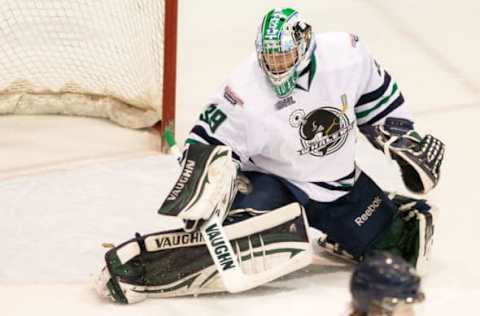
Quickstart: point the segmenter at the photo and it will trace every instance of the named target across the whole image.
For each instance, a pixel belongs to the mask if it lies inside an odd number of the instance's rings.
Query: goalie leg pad
[[[134,303],[149,297],[169,297],[221,292],[226,290],[200,232],[185,232],[181,229],[136,237],[108,251],[105,256],[106,266],[97,279],[97,292],[119,303]],[[279,209],[226,226],[225,230],[244,273],[252,275],[284,265],[286,267],[275,277],[279,277],[311,264],[312,252],[307,232],[307,225],[302,207],[295,202]]]

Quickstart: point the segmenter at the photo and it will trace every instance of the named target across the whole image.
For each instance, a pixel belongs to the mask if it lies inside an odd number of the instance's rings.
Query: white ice
[[[349,301],[348,283],[350,270],[321,262],[270,284],[242,294],[205,296],[196,298],[152,299],[136,305],[120,306],[97,297],[90,283],[92,275],[99,269],[105,249],[100,246],[103,242],[117,243],[132,237],[134,232],[147,233],[179,225],[175,220],[157,215],[156,211],[173,182],[177,171],[173,158],[155,153],[159,140],[150,133],[125,130],[102,120],[60,117],[31,117],[7,116],[0,119],[0,316],[33,315],[146,316],[153,315],[341,315]],[[381,64],[397,79],[420,131],[431,133],[444,141],[447,147],[441,183],[428,197],[442,211],[437,229],[431,273],[423,280],[427,301],[417,307],[417,315],[475,315],[478,306],[476,300],[480,298],[479,240],[478,233],[480,194],[476,192],[480,175],[478,164],[480,160],[478,119],[480,104],[480,51],[479,26],[480,2],[474,0],[442,1],[426,0],[421,2],[412,0],[262,1],[180,0],[180,8],[177,101],[177,138],[182,141],[208,97],[235,65],[253,49],[253,41],[260,16],[272,6],[290,5],[300,9],[317,31],[339,30],[357,33],[368,45]],[[396,167],[368,145],[363,139],[358,139],[359,163],[385,189],[405,192]]]

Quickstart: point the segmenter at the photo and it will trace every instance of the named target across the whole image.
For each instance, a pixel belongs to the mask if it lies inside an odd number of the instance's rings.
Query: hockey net
[[[0,114],[65,114],[106,118],[122,126],[132,128],[144,128],[158,125],[173,127],[174,122],[176,21],[177,0],[1,0],[0,5]]]

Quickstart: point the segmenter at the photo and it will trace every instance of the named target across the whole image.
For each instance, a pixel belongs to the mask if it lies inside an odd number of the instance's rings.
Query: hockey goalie
[[[376,62],[362,41],[355,35],[344,33],[313,33],[312,28],[293,8],[272,9],[263,17],[256,40],[256,52],[237,68],[213,96],[191,131],[183,154],[181,175],[159,210],[159,214],[180,217],[185,224],[184,229],[139,236],[107,251],[106,264],[97,281],[97,292],[118,302],[133,303],[151,296],[168,297],[225,291],[234,292],[250,289],[308,265],[312,259],[312,243],[354,262],[361,262],[367,253],[374,251],[386,251],[401,258],[415,267],[420,274],[425,274],[429,261],[436,216],[435,208],[426,200],[384,192],[355,162],[355,144],[358,131],[366,137],[373,146],[398,163],[405,186],[415,194],[426,194],[438,184],[445,145],[432,135],[421,136],[416,130],[398,85],[388,72]]]

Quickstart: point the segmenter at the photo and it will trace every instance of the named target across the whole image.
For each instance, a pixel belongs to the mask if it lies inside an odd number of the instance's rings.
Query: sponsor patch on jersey
[[[280,110],[296,103],[296,102],[293,98],[293,96],[288,96],[288,97],[280,99],[275,105],[276,109],[279,110]]]
[[[233,105],[238,105],[243,106],[244,104],[243,100],[227,85],[224,90],[224,98],[228,101]]]
[[[306,114],[303,109],[297,109],[290,114],[289,121],[291,126],[298,129],[302,148],[297,151],[301,156],[308,154],[318,157],[322,157],[333,153],[339,150],[345,143],[351,130],[354,128],[354,124],[349,119],[345,112],[335,107],[322,107]]]

